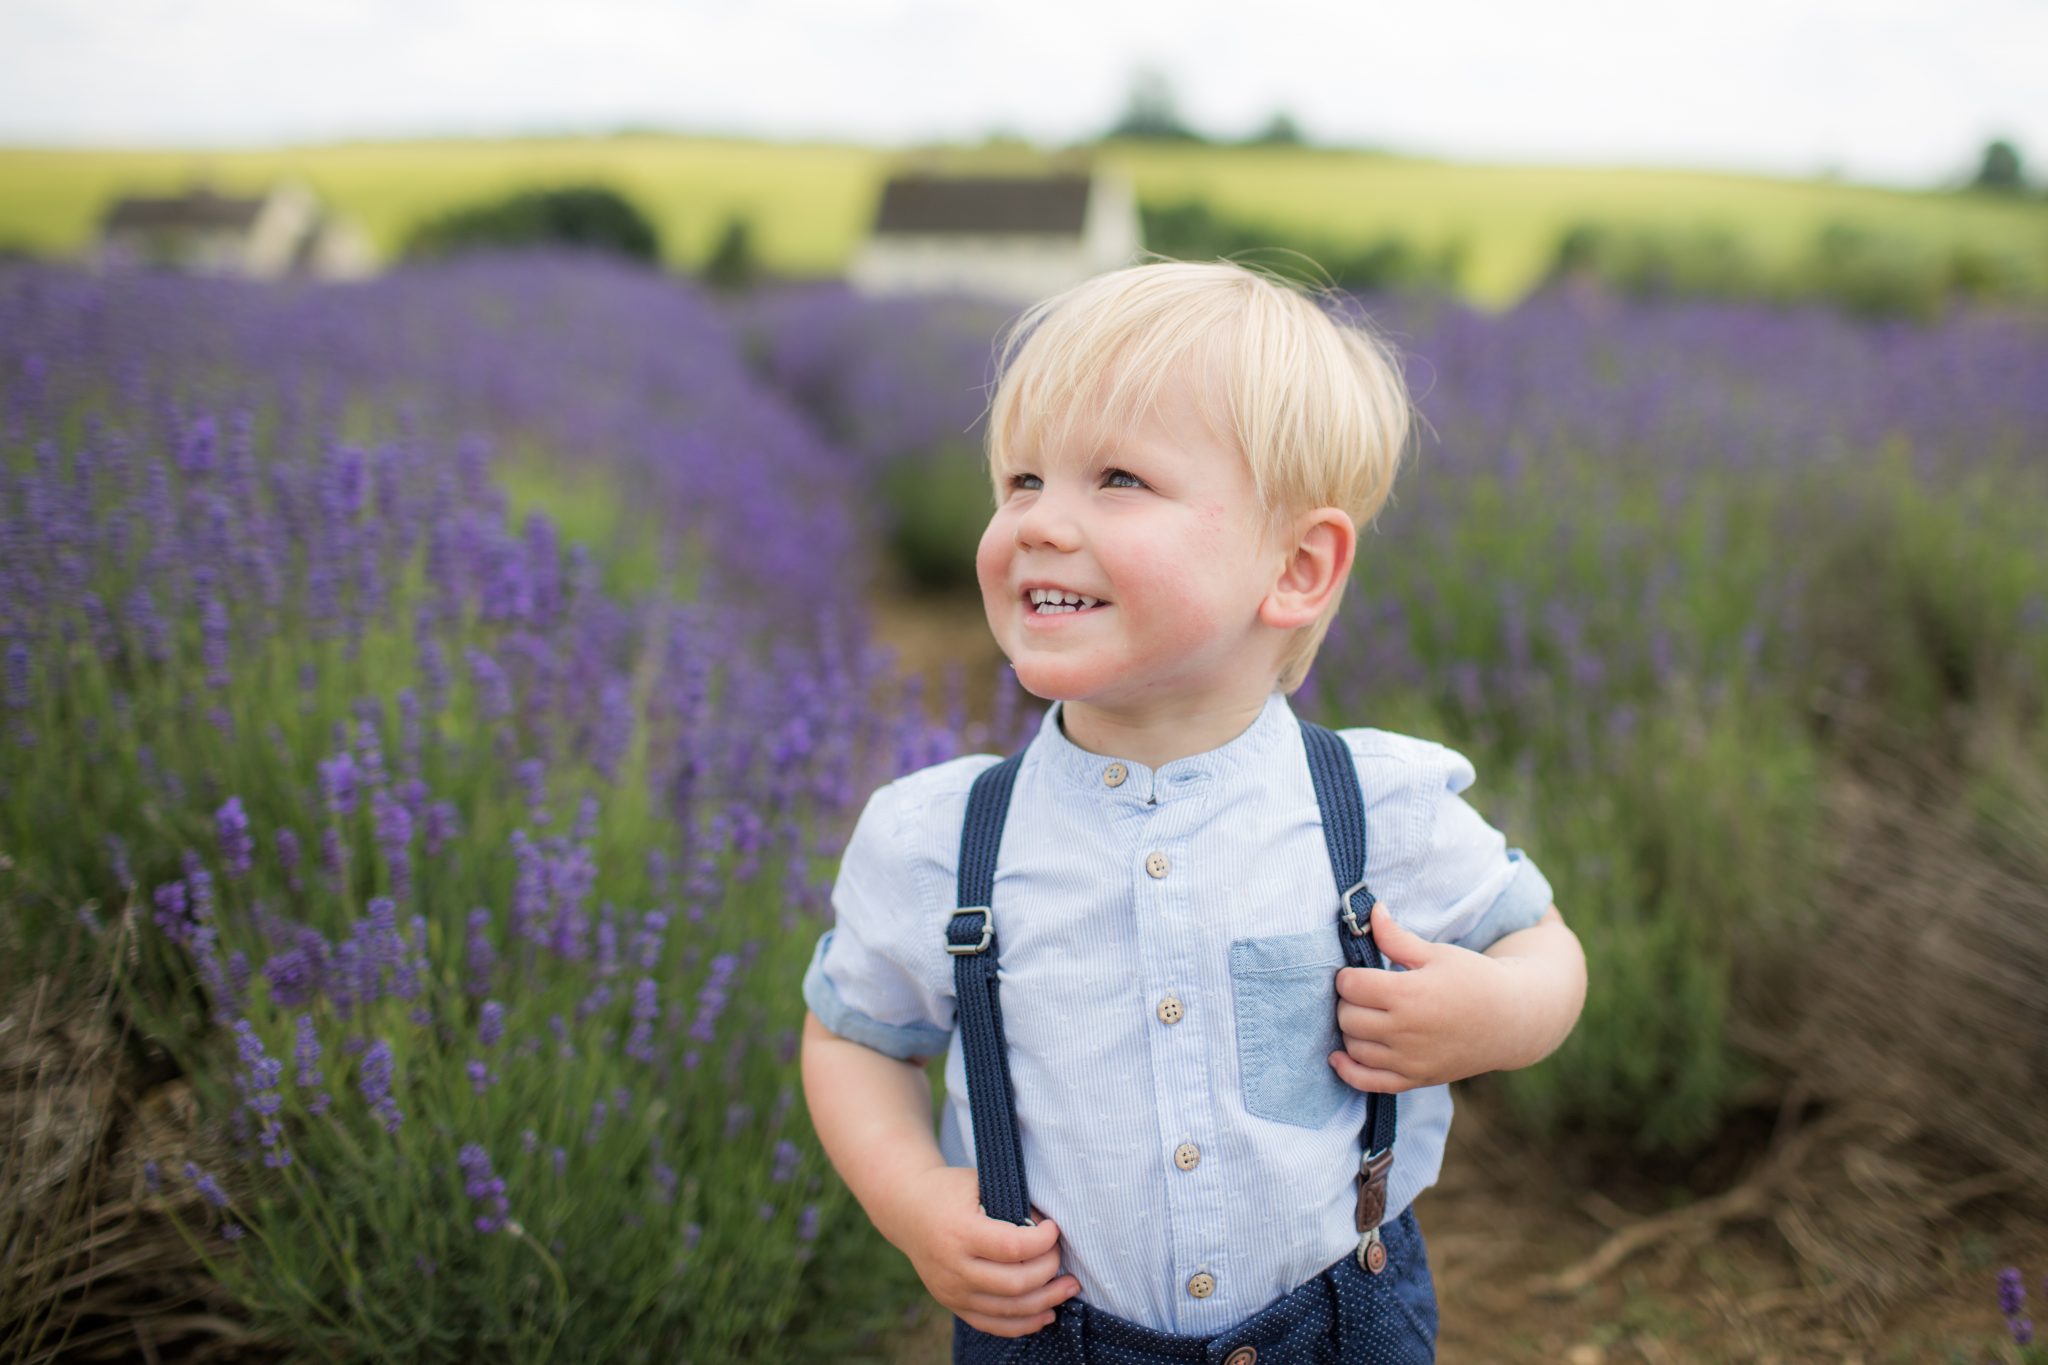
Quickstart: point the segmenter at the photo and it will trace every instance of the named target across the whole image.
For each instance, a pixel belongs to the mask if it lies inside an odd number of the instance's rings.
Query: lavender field
[[[796,1101],[797,978],[823,925],[837,850],[872,785],[925,762],[1023,742],[1038,704],[977,669],[929,696],[878,646],[867,603],[909,578],[943,585],[987,511],[975,454],[997,309],[967,301],[879,304],[824,286],[719,302],[687,282],[573,257],[498,257],[325,288],[0,268],[0,975],[14,1020],[0,1188],[0,1343],[21,1358],[133,1358],[138,1346],[257,1359],[880,1360],[919,1286],[830,1172]],[[1662,308],[1549,292],[1498,318],[1416,298],[1366,301],[1401,347],[1431,432],[1362,553],[1345,612],[1298,703],[1306,715],[1442,738],[1473,756],[1479,808],[1539,857],[1587,951],[1594,986],[1575,1037],[1542,1067],[1476,1082],[1530,1146],[1682,1173],[1794,1090],[1827,1104],[1907,1091],[1939,1101],[1942,1132],[1900,1132],[1889,1153],[2002,1176],[2017,1198],[2048,1199],[2039,1139],[2048,931],[2048,321],[1966,312],[1933,329],[1725,304]],[[1916,877],[1955,893],[1909,905],[1971,950],[1887,941]],[[1911,1286],[1846,1252],[1835,1267],[1867,1314]],[[1917,1049],[1850,1057],[1877,991]],[[1932,829],[1967,867],[1898,859]]]

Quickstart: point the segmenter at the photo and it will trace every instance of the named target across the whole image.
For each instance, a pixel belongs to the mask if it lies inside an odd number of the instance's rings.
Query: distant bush
[[[1732,231],[1716,228],[1675,231],[1584,222],[1569,227],[1559,238],[1548,279],[1592,278],[1629,295],[1646,298],[1706,297],[1829,302],[1856,316],[1934,322],[1958,294],[1976,299],[2024,297],[2036,291],[2024,263],[2013,256],[1963,244],[1941,250],[1851,224],[1833,222],[1822,229],[1804,253],[1788,266],[1766,267]]]
[[[1456,288],[1464,254],[1463,242],[1455,241],[1433,255],[1404,237],[1390,233],[1358,246],[1302,236],[1294,231],[1222,217],[1204,200],[1191,200],[1167,206],[1141,206],[1142,227],[1147,248],[1183,260],[1241,259],[1284,276],[1316,284],[1333,282],[1340,288],[1369,292],[1395,290],[1448,292]]]
[[[633,203],[609,188],[596,185],[540,190],[524,190],[497,201],[460,208],[419,225],[408,240],[404,254],[413,259],[439,257],[474,249],[559,245],[604,251],[652,264],[660,259],[659,236],[651,220]]]
[[[891,554],[914,588],[927,591],[975,592],[977,585],[975,558],[982,530],[992,509],[993,497],[987,469],[976,446],[954,443],[899,460],[886,467],[881,484],[887,522],[886,535]]]
[[[719,239],[701,272],[702,278],[716,289],[734,291],[752,287],[760,277],[760,266],[752,245],[750,219],[735,216],[728,219]]]

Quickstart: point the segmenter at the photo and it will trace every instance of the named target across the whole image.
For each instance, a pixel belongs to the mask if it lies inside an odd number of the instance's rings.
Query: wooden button
[[[1208,1272],[1198,1272],[1187,1283],[1188,1292],[1194,1297],[1202,1299],[1213,1293],[1215,1286],[1214,1278]]]
[[[1159,851],[1154,851],[1148,855],[1145,865],[1148,874],[1155,879],[1163,879],[1168,875],[1171,865],[1165,854]]]
[[[1387,1252],[1383,1241],[1375,1240],[1366,1249],[1366,1268],[1375,1275],[1379,1274],[1385,1267],[1387,1259]]]
[[[1174,1159],[1177,1166],[1184,1171],[1193,1170],[1199,1163],[1201,1156],[1198,1146],[1191,1143],[1184,1143],[1175,1149]]]
[[[1177,1024],[1184,1016],[1184,1008],[1176,996],[1169,994],[1161,999],[1157,1007],[1157,1017],[1167,1025]]]
[[[1102,773],[1102,779],[1105,785],[1112,788],[1119,786],[1125,781],[1128,775],[1128,769],[1120,763],[1111,763],[1105,767]]]
[[[1233,1351],[1230,1355],[1225,1358],[1224,1365],[1255,1365],[1257,1358],[1257,1349],[1248,1345]]]

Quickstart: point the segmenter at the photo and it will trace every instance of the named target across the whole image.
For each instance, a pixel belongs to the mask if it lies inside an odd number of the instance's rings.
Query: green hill
[[[1931,251],[1965,247],[2012,257],[2039,287],[2048,281],[2048,206],[2037,200],[1656,169],[1540,167],[1448,163],[1364,151],[1278,147],[1243,148],[1122,142],[1102,145],[1094,155],[1128,174],[1148,206],[1205,196],[1217,212],[1313,240],[1360,242],[1399,234],[1427,252],[1462,243],[1462,287],[1476,301],[1498,307],[1519,298],[1551,260],[1560,234],[1575,221],[1594,220],[1620,228],[1725,229],[1767,264],[1805,253],[1826,224],[1844,223]],[[251,191],[282,175],[298,176],[359,224],[389,254],[418,220],[446,209],[522,188],[604,182],[635,200],[658,224],[669,265],[692,269],[707,257],[728,214],[753,218],[755,248],[767,269],[786,274],[833,274],[842,269],[868,224],[883,178],[904,154],[853,146],[638,134],[525,140],[359,143],[238,151],[0,149],[0,244],[44,254],[75,253],[88,244],[106,203],[123,192],[165,193],[203,175],[222,191]],[[948,168],[1048,168],[1061,158],[1013,147],[935,149],[918,160]]]

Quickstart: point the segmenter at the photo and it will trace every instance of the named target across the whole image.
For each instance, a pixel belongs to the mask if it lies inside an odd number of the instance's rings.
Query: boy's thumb
[[[1399,924],[1385,901],[1376,901],[1371,916],[1371,930],[1373,941],[1385,957],[1404,966],[1419,965],[1429,957],[1432,944]]]

